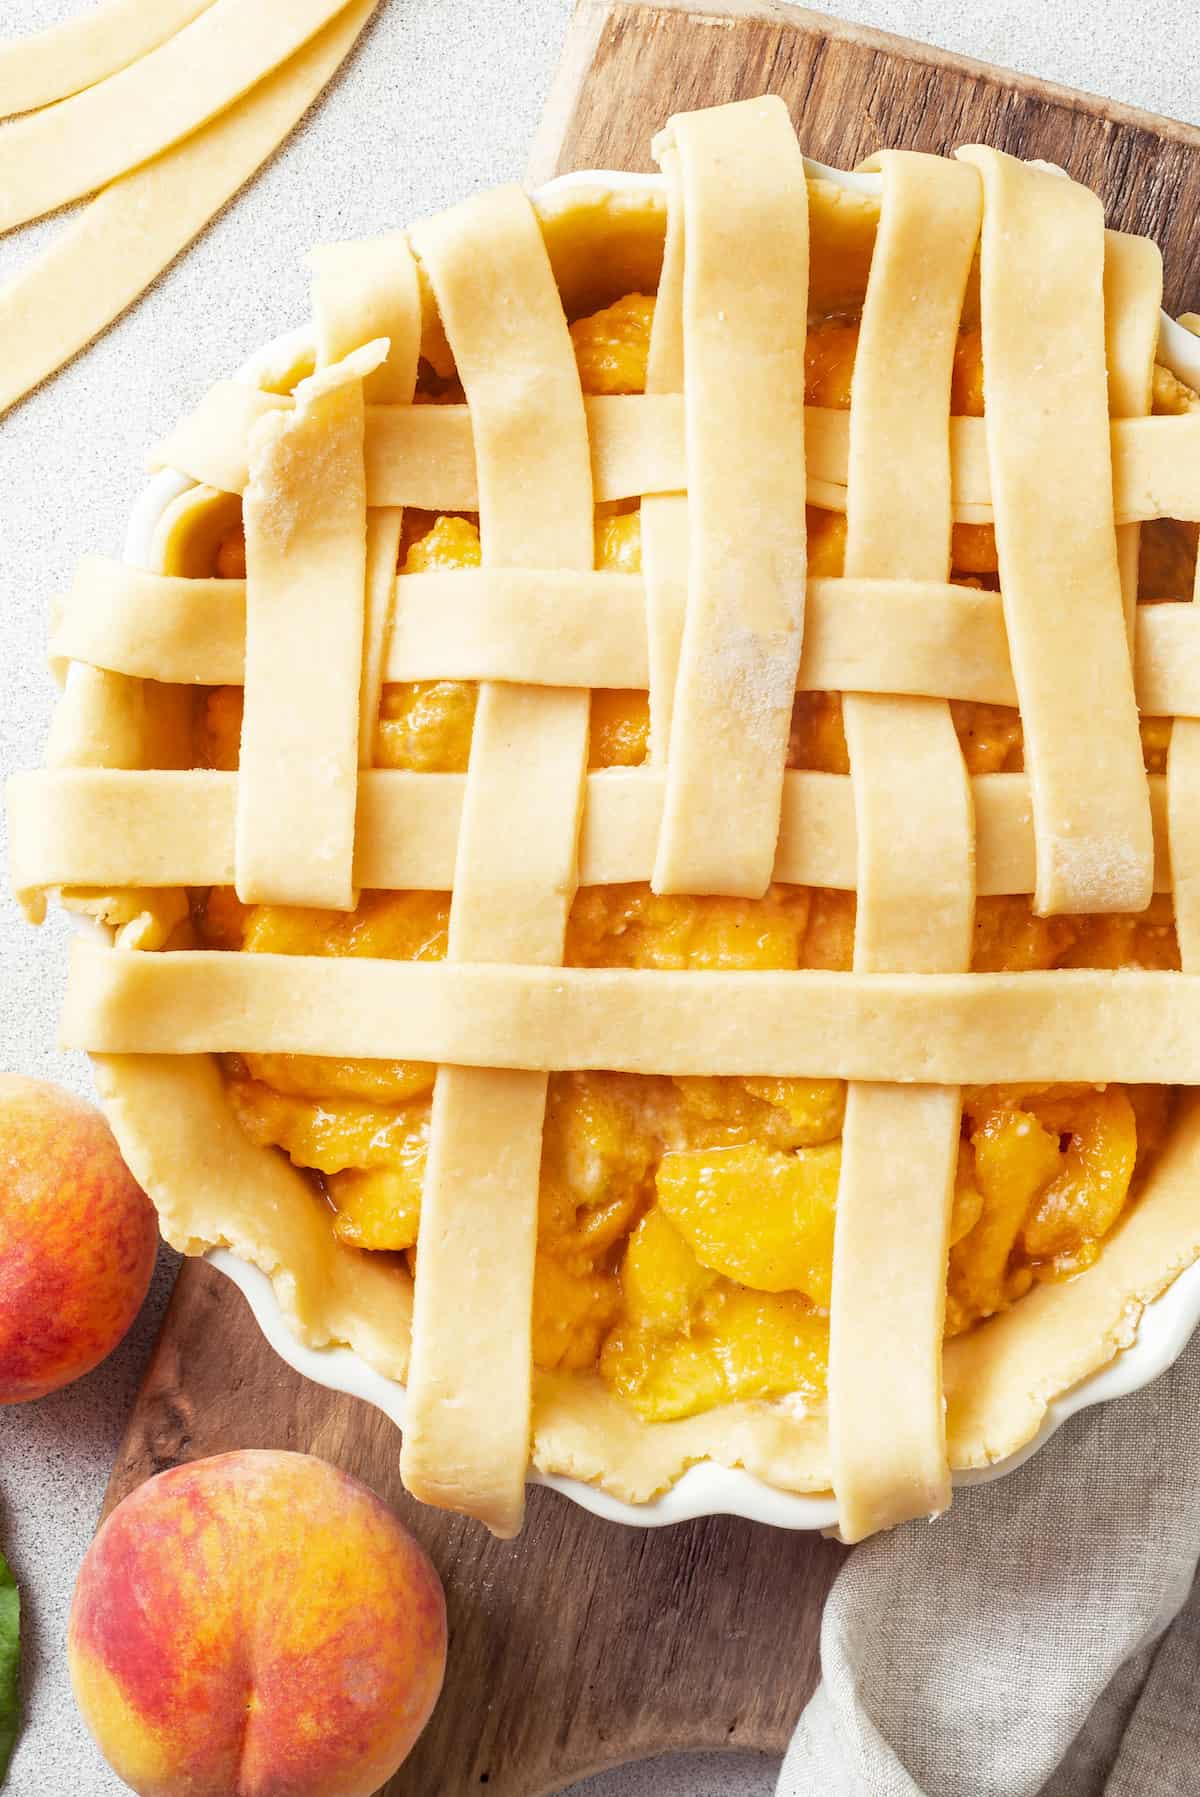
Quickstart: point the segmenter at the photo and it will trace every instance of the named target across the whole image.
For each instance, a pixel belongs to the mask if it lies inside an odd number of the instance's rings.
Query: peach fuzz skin
[[[147,1292],[159,1234],[153,1207],[126,1167],[108,1124],[97,1109],[50,1083],[4,1074],[0,1076],[0,1404],[34,1400],[86,1374],[112,1351],[130,1327]]]
[[[102,1751],[117,1774],[141,1797],[370,1797],[403,1761],[428,1718],[442,1686],[446,1648],[446,1612],[441,1582],[424,1552],[391,1511],[362,1484],[313,1456],[251,1449],[180,1466],[152,1478],[123,1501],[106,1521],[85,1557],[75,1589],[68,1631],[68,1656],[77,1702]]]

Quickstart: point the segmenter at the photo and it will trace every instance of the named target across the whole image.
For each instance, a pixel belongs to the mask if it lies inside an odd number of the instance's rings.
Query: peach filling
[[[537,1366],[598,1374],[648,1421],[676,1419],[728,1400],[823,1395],[828,1343],[828,1312],[845,1087],[840,1080],[648,1077],[599,1072],[551,1076],[543,1147],[533,1330]],[[947,1334],[961,1333],[1019,1300],[1036,1282],[1069,1277],[1091,1263],[1130,1202],[1170,1123],[1170,1088],[1053,1085],[972,1089],[965,1093],[948,1278]],[[357,1249],[416,1256],[434,1066],[269,1054],[226,1057],[229,1094],[246,1132],[307,1170],[333,1210],[335,1235]],[[853,894],[775,885],[762,900],[662,897],[634,885],[580,890],[569,919],[565,961],[574,966],[690,969],[849,969],[854,941]],[[239,904],[226,888],[193,895],[193,930],[214,950],[431,959],[445,955],[448,894],[365,892],[353,914]],[[1171,904],[1161,897],[1141,916],[1036,918],[1025,897],[979,900],[973,966],[980,971],[1178,965]],[[375,734],[375,765],[426,772],[466,770],[477,694],[473,684],[441,680],[385,687]],[[571,326],[582,383],[587,393],[635,393],[643,388],[654,299],[633,293]],[[591,703],[591,767],[636,766],[646,755],[649,716],[644,693],[594,691]],[[399,558],[403,572],[478,564],[478,523],[468,516],[408,512]],[[955,702],[953,719],[971,773],[1021,769],[1021,718],[1003,707]],[[853,316],[816,320],[808,342],[808,403],[847,408],[859,326]],[[799,694],[794,707],[789,766],[848,773],[839,694]],[[196,762],[213,768],[237,767],[241,690],[223,687],[204,694],[197,716]],[[1178,526],[1145,533],[1141,582],[1147,597],[1178,596],[1195,533]],[[640,571],[640,517],[634,502],[596,508],[596,566]],[[997,587],[995,538],[989,526],[954,526],[954,578],[969,585]],[[962,331],[954,373],[953,411],[983,412],[979,332]],[[809,508],[812,571],[840,574],[846,529],[843,516]],[[1143,720],[1147,768],[1162,769],[1170,722]],[[217,550],[216,573],[244,573],[244,545],[233,534]],[[1161,410],[1190,404],[1161,385]]]

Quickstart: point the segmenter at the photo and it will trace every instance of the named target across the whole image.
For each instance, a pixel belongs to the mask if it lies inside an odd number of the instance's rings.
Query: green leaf
[[[3,1782],[18,1731],[20,1704],[20,1657],[19,1636],[20,1602],[18,1590],[4,1557],[0,1553],[0,1783]]]

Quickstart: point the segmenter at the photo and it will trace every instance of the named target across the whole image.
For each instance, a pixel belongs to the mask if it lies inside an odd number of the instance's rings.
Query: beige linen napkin
[[[1173,1368],[1147,1389],[1077,1415],[1024,1468],[992,1484],[958,1491],[951,1512],[934,1524],[918,1523],[861,1545],[845,1565],[827,1601],[822,1630],[822,1683],[803,1714],[780,1774],[776,1797],[1196,1797],[1200,1790],[1200,1596],[1192,1587],[1200,1545],[1200,1337]]]

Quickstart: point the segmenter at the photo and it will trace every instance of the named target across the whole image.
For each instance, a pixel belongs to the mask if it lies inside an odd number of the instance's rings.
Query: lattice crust
[[[1139,521],[1200,519],[1200,414],[1150,416],[1161,272],[1153,245],[1104,231],[1098,202],[1067,179],[974,146],[954,161],[888,152],[848,414],[803,405],[810,218],[804,167],[783,104],[767,99],[674,119],[657,141],[669,211],[645,394],[583,398],[544,233],[528,200],[502,189],[413,230],[314,256],[315,373],[288,394],[222,382],[168,438],[155,458],[201,482],[204,505],[246,514],[247,577],[208,581],[86,557],[53,619],[52,655],[71,668],[46,770],[10,787],[14,884],[36,916],[47,888],[66,887],[117,931],[117,945],[74,944],[63,1039],[92,1051],[120,1140],[180,1247],[228,1242],[271,1273],[296,1324],[313,1342],[345,1340],[410,1388],[402,1467],[411,1489],[510,1533],[519,1526],[527,1459],[643,1500],[707,1455],[793,1489],[835,1489],[847,1539],[946,1505],[951,1467],[985,1464],[1030,1439],[1052,1398],[1130,1341],[1141,1308],[1199,1253],[1200,1108],[1187,1097],[1139,1204],[1089,1270],[942,1347],[948,1226],[963,1084],[1126,1080],[1200,1086],[1200,605],[1136,606]],[[594,1379],[532,1371],[529,1323],[546,1075],[595,1068],[665,1074],[836,1076],[850,1080],[837,1208],[828,1415],[737,1403],[673,1424],[645,1425]],[[219,1051],[417,1059],[438,1064],[414,1293],[377,1260],[336,1246],[302,1176],[240,1133],[212,1056]],[[562,967],[565,919],[577,886],[651,880],[658,891],[759,895],[771,880],[858,891],[854,973],[672,973]],[[453,890],[447,961],[426,963],[163,950],[191,888],[232,885],[247,897],[349,909],[362,888]],[[1153,891],[1173,893],[1183,972],[969,974],[975,896],[1032,893],[1041,914],[1143,909]],[[482,682],[468,774],[424,776],[369,767],[382,683],[442,678]],[[240,772],[191,770],[170,685],[245,685]],[[480,568],[395,575],[404,506],[480,513]],[[652,732],[645,766],[587,774],[589,688],[647,690]],[[967,776],[949,713],[953,698],[1021,707],[1028,773]],[[842,692],[851,775],[783,771],[793,691]],[[950,416],[953,352],[977,257],[987,416]],[[640,499],[644,574],[593,567],[593,505]],[[995,523],[1001,593],[949,581],[952,524]],[[844,576],[806,578],[805,500],[847,514]],[[461,378],[466,404],[413,404],[421,351]],[[1166,777],[1143,772],[1137,712],[1176,719]]]

